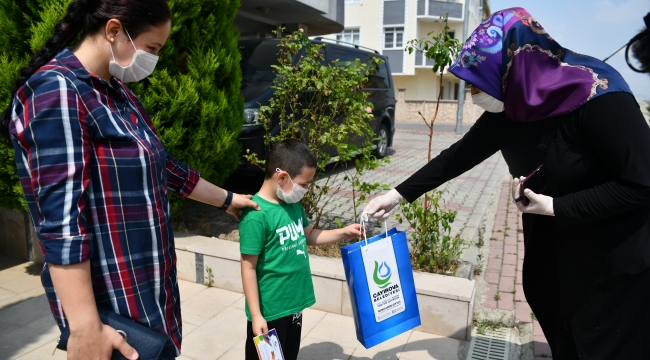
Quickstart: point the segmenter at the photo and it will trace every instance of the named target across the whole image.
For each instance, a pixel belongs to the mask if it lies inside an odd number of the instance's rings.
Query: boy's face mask
[[[289,194],[285,193],[283,189],[279,186],[276,192],[277,197],[284,202],[288,204],[298,203],[304,196],[307,193],[308,189],[294,183],[289,175],[287,174],[290,180],[293,185],[292,190]],[[282,169],[276,168],[276,173],[281,173]]]

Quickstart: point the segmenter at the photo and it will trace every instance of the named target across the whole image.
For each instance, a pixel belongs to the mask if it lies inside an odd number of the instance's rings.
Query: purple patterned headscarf
[[[458,58],[450,68],[450,72],[494,97],[504,102],[506,115],[516,121],[530,122],[569,113],[590,100],[605,93],[618,91],[631,92],[627,84],[619,73],[609,65],[597,59],[576,53],[560,46],[532,16],[524,8],[511,8],[495,12],[478,26],[465,43]]]

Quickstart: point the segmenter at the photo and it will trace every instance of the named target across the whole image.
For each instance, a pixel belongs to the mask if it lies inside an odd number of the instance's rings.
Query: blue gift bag
[[[378,236],[346,246],[341,248],[342,256],[356,328],[357,339],[366,348],[372,347],[411,329],[420,325],[421,323],[408,245],[405,233],[394,228]]]

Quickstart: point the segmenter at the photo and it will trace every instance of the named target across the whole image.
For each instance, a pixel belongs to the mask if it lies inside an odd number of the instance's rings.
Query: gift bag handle
[[[367,222],[367,213],[365,212],[361,214],[359,221],[362,232],[364,237],[365,243],[364,249],[367,251],[368,249],[368,245],[366,231],[365,223]],[[385,231],[386,239],[387,244],[388,242],[388,234],[387,223],[384,219],[383,223]]]

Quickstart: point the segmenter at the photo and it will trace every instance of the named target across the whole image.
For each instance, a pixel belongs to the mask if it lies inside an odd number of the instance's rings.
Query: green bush
[[[243,124],[243,99],[240,92],[241,81],[240,58],[237,46],[238,32],[234,27],[234,18],[240,4],[239,0],[169,0],[173,14],[172,27],[169,39],[160,54],[160,60],[153,75],[139,83],[128,85],[139,96],[152,119],[163,143],[171,154],[200,171],[203,178],[214,183],[221,184],[238,165],[240,150],[237,140],[237,136]],[[40,49],[52,33],[55,24],[64,14],[71,0],[0,0],[0,108],[5,108],[8,104],[19,69],[27,63],[29,54]],[[15,167],[14,153],[9,143],[3,141],[0,145],[0,207],[20,211],[27,211]]]
[[[278,49],[278,64],[273,66],[277,79],[272,87],[276,91],[268,106],[261,106],[259,120],[266,130],[265,144],[269,147],[285,139],[297,139],[305,142],[318,158],[318,165],[314,179],[327,178],[321,186],[313,180],[302,203],[315,228],[319,228],[322,217],[327,215],[324,211],[333,196],[347,183],[352,189],[353,215],[357,218],[357,206],[364,201],[367,195],[381,187],[379,183],[369,183],[362,180],[361,175],[387,162],[387,158],[379,160],[373,154],[372,143],[375,139],[375,135],[369,123],[373,118],[371,109],[373,105],[368,100],[369,93],[361,90],[384,60],[370,55],[368,59],[342,63],[337,58],[329,64],[325,61],[322,48],[327,45],[311,43],[308,37],[299,30],[281,39]],[[326,168],[332,157],[329,153],[334,148],[339,159],[330,167]],[[247,159],[253,163],[263,164],[256,154],[248,154]],[[361,138],[359,148],[353,144],[354,138]],[[279,124],[277,133],[272,130]],[[337,178],[340,173],[343,179]]]
[[[412,248],[411,253],[412,263],[415,268],[424,271],[442,274],[454,274],[459,264],[459,259],[467,245],[460,235],[451,236],[451,226],[458,212],[450,210],[446,210],[440,206],[442,195],[441,191],[435,190],[426,194],[423,199],[419,199],[411,203],[403,202],[401,208],[403,215],[396,214],[396,218],[400,224],[405,220],[413,231],[411,235],[411,242]]]
[[[156,72],[146,80],[130,86],[141,99],[152,119],[163,143],[172,155],[198,170],[203,178],[219,185],[237,168],[240,157],[240,146],[236,140],[244,121],[244,106],[241,94],[241,82],[240,55],[237,42],[240,33],[234,26],[234,19],[240,4],[240,0],[169,0],[173,15],[170,38],[160,53],[160,59]],[[179,202],[173,201],[174,209],[178,208]]]
[[[56,22],[63,16],[71,0],[25,0],[21,1],[7,0],[0,0],[0,109],[4,110],[9,104],[15,82],[18,77],[20,69],[28,63],[30,54],[39,50],[45,43],[52,33]],[[0,207],[16,211],[26,212],[27,209],[16,168],[13,148],[9,142],[0,140]]]

